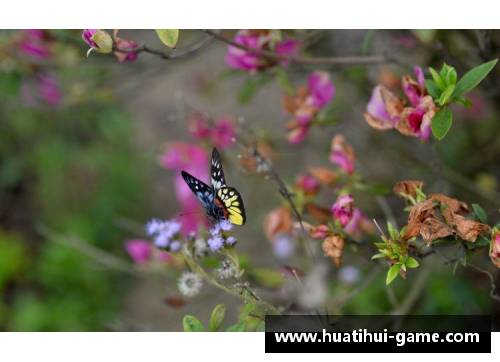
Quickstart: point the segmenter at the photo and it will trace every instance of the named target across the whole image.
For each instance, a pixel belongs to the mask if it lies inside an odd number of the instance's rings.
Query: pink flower
[[[215,121],[213,127],[210,127],[207,121],[202,114],[197,114],[188,120],[188,131],[194,138],[202,140],[207,139],[211,140],[214,146],[221,149],[227,148],[233,145],[236,137],[237,136],[236,129],[234,122],[229,119],[219,119]]]
[[[315,195],[318,191],[320,187],[320,185],[318,181],[312,176],[308,174],[299,174],[295,179],[295,184],[296,188],[301,190],[307,195]]]
[[[400,111],[402,111],[404,104],[403,100],[395,95],[383,86],[379,85],[374,88],[369,102],[366,107],[365,120],[373,127],[380,130],[385,130],[394,128],[396,124],[399,120],[398,116],[394,114],[390,115],[387,109],[387,103],[391,98],[393,103],[398,100],[401,100]]]
[[[201,211],[199,203],[195,196],[191,191],[182,178],[180,171],[184,170],[203,181],[208,183],[206,179],[209,174],[208,166],[209,164],[208,155],[204,149],[198,146],[183,142],[174,142],[166,145],[166,149],[163,155],[160,156],[159,162],[161,166],[167,169],[175,171],[174,184],[177,197],[181,212],[188,214],[178,218],[182,225],[182,232],[186,235],[192,231],[198,231],[199,224],[208,225],[204,212],[196,212]]]
[[[344,228],[344,232],[348,235],[356,239],[362,239],[362,232],[371,234],[374,230],[374,226],[372,221],[367,217],[357,208],[355,208],[352,219],[349,222]]]
[[[131,40],[129,40],[122,38],[117,38],[115,39],[118,50],[119,49],[126,50],[133,50],[137,48],[138,46],[136,43]],[[114,53],[117,57],[120,63],[124,63],[136,60],[138,55],[137,53],[127,53],[115,51]]]
[[[125,243],[125,248],[127,252],[135,263],[142,264],[147,263],[150,259],[152,252],[152,244],[147,241],[139,239],[130,240]]]
[[[21,51],[28,55],[33,57],[45,59],[50,57],[51,53],[47,42],[44,38],[44,34],[42,30],[36,29],[24,30],[24,40],[20,43],[19,47]]]
[[[61,102],[62,97],[60,92],[58,80],[53,76],[46,75],[40,74],[38,82],[38,91],[41,99],[45,101],[50,107],[57,107]]]
[[[417,78],[417,83],[408,75],[404,76],[402,81],[403,85],[403,90],[410,101],[415,107],[419,104],[422,99],[426,94],[425,80],[422,69],[419,67],[414,67],[414,72]]]
[[[329,236],[332,232],[332,231],[329,226],[325,225],[320,225],[316,227],[313,227],[310,232],[311,237],[317,239],[324,239]]]
[[[330,79],[330,75],[328,72],[320,71],[315,71],[309,78],[308,84],[311,92],[310,98],[313,106],[319,109],[324,107],[326,105],[333,99],[335,92],[335,86],[331,83]]]
[[[226,63],[232,68],[250,71],[258,71],[273,65],[267,60],[257,55],[236,47],[234,46],[229,46],[225,58]],[[270,32],[254,30],[241,30],[235,35],[234,40],[237,44],[245,46],[257,50],[264,51],[270,51],[271,41],[269,33]],[[282,55],[295,55],[298,47],[298,43],[292,39],[288,39],[275,44],[275,53]],[[286,65],[286,61],[281,64]]]
[[[308,86],[302,86],[297,91],[297,95],[294,97],[287,95],[282,96],[282,103],[285,111],[294,117],[286,126],[289,131],[287,138],[292,144],[297,144],[303,141],[307,134],[314,118],[322,108],[326,106],[333,98],[335,91],[335,87],[331,82],[328,72],[316,71],[309,77]]]
[[[354,215],[354,202],[353,198],[350,194],[346,194],[338,197],[332,208],[333,215],[334,219],[339,220],[342,226],[346,226],[350,222]]]
[[[354,166],[355,156],[354,151],[352,146],[346,142],[345,137],[339,134],[332,139],[330,157],[330,161],[338,166],[350,175],[355,171],[355,164]]]
[[[493,263],[499,268],[500,268],[500,235],[499,230],[495,229],[493,238],[491,242],[490,253],[489,255]]]
[[[222,149],[227,148],[234,144],[234,140],[236,136],[236,129],[233,122],[228,119],[220,119],[215,122],[215,128],[212,132],[212,140],[215,146]]]
[[[94,48],[98,48],[98,45],[91,39],[95,34],[99,32],[99,29],[84,29],[82,35],[82,37],[87,44],[91,47]]]

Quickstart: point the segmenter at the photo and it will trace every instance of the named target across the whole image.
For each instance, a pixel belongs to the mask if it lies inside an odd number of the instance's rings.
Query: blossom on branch
[[[339,220],[341,225],[344,227],[350,222],[354,215],[355,206],[354,205],[354,198],[349,194],[339,196],[335,203],[333,205],[332,210],[334,219]]]
[[[134,61],[137,59],[138,55],[136,52],[129,52],[125,53],[123,52],[115,51],[114,53],[120,63],[124,63]],[[122,38],[116,38],[116,44],[118,49],[127,50],[133,50],[137,48],[138,46],[136,43],[131,40],[129,40]]]

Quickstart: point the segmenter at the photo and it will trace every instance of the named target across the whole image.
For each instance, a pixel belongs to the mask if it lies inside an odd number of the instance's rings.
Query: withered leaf
[[[431,216],[423,221],[421,228],[420,233],[424,241],[428,244],[435,240],[447,237],[448,236],[453,235],[454,231],[452,228],[444,223],[435,216]]]
[[[452,212],[450,207],[443,212],[443,216],[447,222],[456,232],[459,237],[464,240],[471,242],[475,242],[478,236],[487,233],[492,229],[489,226],[476,221],[470,220],[461,215]]]
[[[413,237],[420,235],[422,224],[426,219],[434,215],[434,208],[436,207],[436,203],[432,200],[426,200],[415,205],[411,208],[408,220],[408,227],[403,239],[407,240]]]
[[[438,200],[441,204],[445,205],[454,213],[463,215],[467,215],[470,211],[468,205],[464,202],[462,202],[456,199],[448,197],[444,195],[440,194],[429,194],[427,199],[434,199]]]
[[[334,183],[337,179],[337,176],[335,172],[329,169],[325,168],[311,168],[308,170],[311,175],[318,180],[321,184],[326,185],[330,185]]]
[[[282,233],[291,233],[293,225],[293,220],[290,209],[284,206],[275,209],[269,213],[266,217],[264,221],[264,231],[266,236],[271,243],[273,243],[276,235]]]
[[[322,249],[325,257],[329,257],[334,261],[335,266],[339,267],[341,263],[342,252],[344,245],[344,240],[337,235],[333,235],[325,238],[322,245]]]
[[[383,120],[380,118],[374,116],[367,112],[364,113],[364,118],[368,125],[375,129],[383,131],[389,130],[394,128],[394,126],[391,122]]]
[[[414,199],[417,195],[416,189],[420,188],[421,190],[424,186],[424,181],[406,180],[405,181],[401,181],[397,183],[394,187],[394,192],[397,196],[401,196],[401,192],[409,195],[413,197]]]
[[[307,211],[318,223],[322,224],[326,224],[331,221],[332,221],[333,217],[333,214],[330,208],[325,207],[313,204],[314,203],[307,203],[306,202],[305,207]]]
[[[406,102],[405,100],[389,90],[385,87],[383,85],[380,89],[382,98],[385,103],[386,109],[388,113],[391,118],[400,117],[402,111]]]

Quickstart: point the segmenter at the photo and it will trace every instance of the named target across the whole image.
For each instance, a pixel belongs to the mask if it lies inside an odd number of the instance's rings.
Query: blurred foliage
[[[44,34],[50,40],[47,44],[51,50],[50,59],[17,58],[18,54],[10,55],[4,47],[0,61],[0,205],[0,294],[1,298],[0,329],[17,331],[63,331],[102,330],[120,311],[121,293],[125,284],[123,276],[103,270],[87,257],[70,247],[46,239],[38,233],[37,225],[44,225],[62,234],[79,236],[84,241],[119,254],[124,254],[122,241],[126,234],[117,227],[117,217],[138,217],[144,201],[141,173],[144,166],[138,159],[131,145],[132,126],[111,92],[105,85],[106,77],[102,67],[85,66],[83,45],[77,47],[66,40],[71,37],[78,38],[75,31],[59,31]],[[22,96],[23,83],[46,70],[58,78],[61,101],[57,106],[50,107],[46,105],[27,107]],[[3,33],[1,45],[8,43],[21,32]]]

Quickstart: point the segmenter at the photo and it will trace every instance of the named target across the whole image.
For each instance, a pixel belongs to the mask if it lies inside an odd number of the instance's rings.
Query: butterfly
[[[221,162],[221,158],[216,148],[214,148],[212,153],[211,166],[211,187],[183,170],[181,173],[184,180],[206,210],[207,215],[211,222],[218,222],[222,220],[227,220],[236,225],[243,225],[246,221],[246,217],[245,210],[242,198],[238,191],[232,187],[228,187],[226,184]]]

